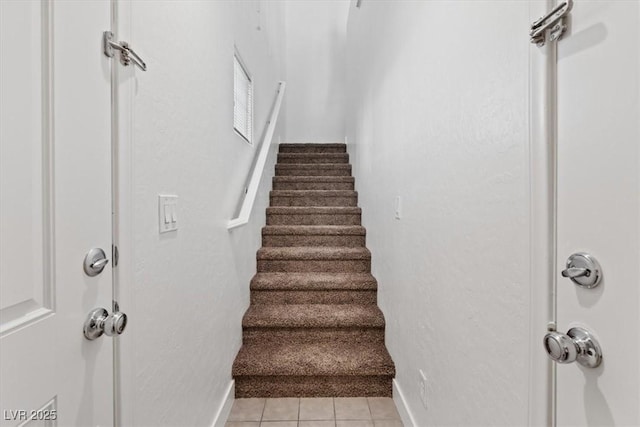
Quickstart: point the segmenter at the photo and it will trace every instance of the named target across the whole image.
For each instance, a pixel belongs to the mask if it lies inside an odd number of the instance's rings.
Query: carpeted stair
[[[361,210],[357,206],[357,197],[345,144],[281,144],[267,215],[267,224],[262,233],[263,247],[257,252],[257,273],[251,281],[251,304],[243,319],[243,344],[233,365],[236,397],[302,397],[391,396],[395,367],[384,344],[385,319],[376,302],[377,282],[371,274],[371,254],[365,246],[365,230],[361,225]]]

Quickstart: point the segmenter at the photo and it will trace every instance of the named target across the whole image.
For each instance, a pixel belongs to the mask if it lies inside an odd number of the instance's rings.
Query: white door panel
[[[583,326],[592,331],[600,341],[604,357],[600,367],[593,369],[584,368],[576,364],[557,366],[557,425],[604,426],[640,426],[640,172],[640,1],[584,1],[576,0],[571,15],[571,31],[558,43],[557,82],[558,105],[557,232],[558,272],[565,268],[566,259],[574,252],[588,252],[598,260],[603,270],[603,281],[594,289],[579,288],[568,279],[559,277],[557,287],[557,325],[559,331],[566,332],[571,326]]]
[[[92,247],[101,247],[111,256],[111,165],[110,60],[101,54],[101,35],[110,25],[110,3],[106,1],[1,1],[0,5],[1,33],[1,90],[0,198],[1,224],[0,267],[0,404],[0,425],[14,426],[23,423],[21,411],[56,409],[56,419],[43,425],[78,426],[113,425],[113,374],[112,341],[107,336],[91,342],[83,338],[82,326],[89,311],[98,306],[111,310],[112,278],[110,264],[99,276],[89,277],[83,273],[82,263],[85,255]]]

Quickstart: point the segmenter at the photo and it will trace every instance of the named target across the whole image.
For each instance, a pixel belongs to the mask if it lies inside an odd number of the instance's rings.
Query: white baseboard
[[[416,423],[412,413],[407,403],[403,393],[398,383],[395,378],[393,381],[393,399],[397,408],[403,423],[405,427],[417,427],[418,424]]]
[[[225,394],[221,402],[218,410],[211,425],[213,427],[224,427],[226,421],[229,415],[234,401],[235,391],[235,381],[231,380],[228,386]]]

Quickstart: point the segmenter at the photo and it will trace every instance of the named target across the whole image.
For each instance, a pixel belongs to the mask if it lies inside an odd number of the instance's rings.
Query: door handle
[[[561,364],[567,364],[576,361],[586,368],[594,368],[599,366],[602,360],[602,352],[599,343],[588,330],[578,327],[573,327],[565,334],[554,331],[549,332],[544,336],[543,343],[545,349],[550,359]]]
[[[104,308],[96,308],[90,312],[84,324],[83,330],[85,338],[89,340],[95,340],[104,334],[108,336],[114,336],[121,335],[125,330],[127,323],[127,314],[117,311],[111,314]]]

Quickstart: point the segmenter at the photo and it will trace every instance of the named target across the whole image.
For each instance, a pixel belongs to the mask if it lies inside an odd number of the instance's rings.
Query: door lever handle
[[[571,278],[582,277],[589,277],[591,273],[591,271],[587,268],[572,267],[566,269],[561,272],[561,276]]]

